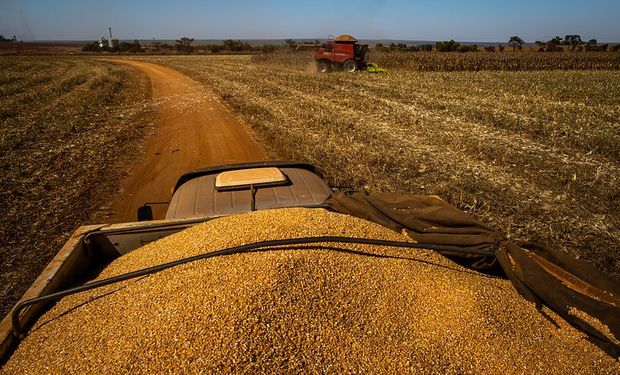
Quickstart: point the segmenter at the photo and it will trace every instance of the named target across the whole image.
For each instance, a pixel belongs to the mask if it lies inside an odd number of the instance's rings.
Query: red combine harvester
[[[349,35],[341,35],[324,43],[315,51],[314,58],[317,63],[318,72],[325,73],[336,70],[343,70],[347,72],[354,72],[367,69],[366,56],[368,49],[368,45],[358,43],[357,39]]]

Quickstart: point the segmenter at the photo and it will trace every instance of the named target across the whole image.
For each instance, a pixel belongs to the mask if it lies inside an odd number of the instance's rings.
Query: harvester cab
[[[317,64],[317,68],[319,72],[325,73],[338,70],[343,70],[347,72],[355,72],[361,70],[367,69],[367,64],[366,57],[368,50],[368,45],[358,43],[357,39],[349,35],[341,35],[324,43],[315,51],[314,58]]]

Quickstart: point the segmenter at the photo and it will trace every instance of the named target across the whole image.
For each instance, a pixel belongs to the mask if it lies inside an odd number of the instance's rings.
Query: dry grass
[[[501,230],[513,238],[540,241],[584,259],[616,278],[620,277],[620,108],[620,71],[422,72],[402,69],[380,75],[339,73],[318,75],[310,58],[305,64],[273,59],[267,63],[242,56],[214,57],[165,57],[148,59],[180,70],[211,87],[248,123],[275,158],[300,159],[314,163],[322,170],[330,184],[374,191],[399,191],[441,195],[453,204]]]
[[[116,190],[125,163],[140,152],[136,142],[145,132],[150,84],[146,77],[136,73],[132,68],[92,60],[61,57],[0,57],[0,199],[0,286],[0,314],[4,315],[50,260],[77,226],[96,220],[94,215]]]

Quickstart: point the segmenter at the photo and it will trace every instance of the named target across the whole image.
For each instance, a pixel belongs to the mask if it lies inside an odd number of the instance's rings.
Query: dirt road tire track
[[[205,167],[231,163],[259,161],[266,159],[264,150],[247,131],[243,124],[222,104],[214,94],[197,82],[175,70],[151,63],[129,60],[113,60],[118,63],[128,64],[145,72],[152,82],[153,99],[157,106],[154,134],[146,141],[144,158],[132,169],[129,177],[121,184],[121,190],[111,203],[112,214],[108,221],[112,223],[135,221],[137,208],[148,202],[170,201],[171,191],[179,176],[186,172]],[[167,207],[158,205],[153,207],[155,219],[163,218]]]

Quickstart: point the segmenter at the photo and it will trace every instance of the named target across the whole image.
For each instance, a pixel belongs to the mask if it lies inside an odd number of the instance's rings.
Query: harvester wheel
[[[321,73],[327,73],[331,71],[330,66],[327,62],[321,61],[319,62],[317,62],[317,70]]]
[[[358,69],[358,63],[354,60],[349,60],[345,62],[343,66],[344,71],[351,73],[356,72]]]

